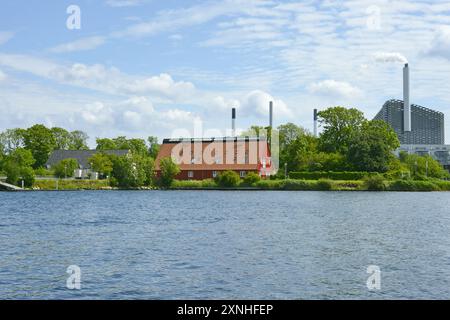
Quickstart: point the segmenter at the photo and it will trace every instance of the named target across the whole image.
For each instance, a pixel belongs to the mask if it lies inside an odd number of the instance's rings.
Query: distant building
[[[383,106],[374,119],[379,120],[383,120],[389,124],[390,124],[396,133],[402,145],[443,145],[445,142],[444,119],[444,113],[436,111],[414,104],[411,105],[411,131],[404,131],[404,118],[405,114],[402,100],[388,100]]]
[[[73,173],[75,177],[80,179],[91,178],[92,176],[96,177],[99,175],[91,170],[91,165],[88,160],[94,155],[102,152],[109,155],[124,156],[129,154],[131,152],[128,150],[54,150],[45,165],[47,169],[50,169],[61,161],[67,159],[76,159],[80,167]]]
[[[231,170],[239,174],[242,179],[249,173],[253,172],[258,174],[262,177],[267,177],[271,175],[273,166],[272,167],[269,145],[266,138],[248,137],[225,137],[227,138],[179,139],[164,139],[155,163],[157,176],[161,174],[160,161],[164,158],[171,157],[179,166],[182,172],[175,178],[181,180],[200,180],[214,178],[223,171]]]

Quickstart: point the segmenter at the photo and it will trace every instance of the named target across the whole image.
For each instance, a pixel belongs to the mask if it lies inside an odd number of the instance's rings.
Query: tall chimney
[[[317,109],[314,109],[314,118],[313,116],[314,124],[314,137],[317,137],[318,135],[318,128],[317,124],[318,118],[318,113]]]
[[[269,125],[271,129],[273,126],[273,103],[274,102],[270,101],[269,108]]]
[[[403,123],[404,131],[406,132],[410,132],[411,130],[411,116],[410,95],[410,81],[409,68],[408,63],[406,63],[403,70],[403,99],[404,103],[403,114],[403,119],[404,125]]]
[[[232,135],[234,138],[236,134],[235,133],[236,128],[235,126],[236,112],[236,108],[232,108]]]

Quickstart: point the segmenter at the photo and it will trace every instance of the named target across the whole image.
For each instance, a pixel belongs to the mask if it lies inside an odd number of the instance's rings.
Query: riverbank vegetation
[[[99,152],[89,159],[92,169],[99,174],[100,180],[73,180],[73,172],[79,165],[75,159],[65,159],[50,169],[44,167],[52,150],[86,150],[88,137],[86,133],[79,131],[68,131],[62,128],[48,128],[43,125],[35,125],[27,129],[10,129],[0,133],[0,176],[4,175],[9,183],[29,188],[54,190],[56,186],[55,178],[59,179],[58,186],[59,190],[102,189],[112,188],[127,189],[158,188],[169,189],[249,189],[276,190],[397,191],[450,191],[449,173],[435,160],[430,156],[410,155],[402,152],[398,157],[393,154],[400,144],[397,136],[390,126],[382,121],[365,119],[362,112],[353,108],[333,107],[317,113],[322,130],[320,136],[316,137],[303,128],[291,123],[281,125],[274,131],[279,137],[279,161],[281,169],[277,175],[268,180],[263,180],[255,173],[250,173],[242,180],[237,173],[230,171],[221,172],[215,179],[199,181],[178,181],[174,179],[181,169],[169,158],[161,160],[161,174],[157,178],[155,174],[155,159],[158,153],[159,147],[156,137],[141,139],[121,137],[96,139],[96,148]],[[244,135],[264,135],[264,128],[252,126]],[[107,154],[107,150],[129,150],[129,154],[122,156]]]

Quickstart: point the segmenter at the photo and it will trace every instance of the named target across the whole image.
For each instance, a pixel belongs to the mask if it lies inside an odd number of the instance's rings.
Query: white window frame
[[[240,171],[240,178],[245,178],[246,174],[246,171]]]
[[[212,177],[215,178],[217,177],[217,171],[213,171],[212,173]]]
[[[194,178],[194,171],[190,170],[189,172],[188,170],[188,178]]]

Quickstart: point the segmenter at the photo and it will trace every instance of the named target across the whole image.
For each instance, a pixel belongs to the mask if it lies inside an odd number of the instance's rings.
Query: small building
[[[271,157],[269,144],[266,138],[252,137],[226,137],[224,138],[212,138],[164,139],[155,163],[156,174],[159,176],[161,171],[160,166],[161,159],[171,157],[174,162],[178,164],[181,170],[176,179],[183,180],[196,180],[213,179],[219,174],[224,171],[234,171],[244,178],[248,173],[253,172],[258,174],[262,177],[268,177],[272,174],[273,168],[271,161]]]
[[[78,163],[79,167],[73,174],[74,177],[78,179],[85,179],[89,178],[98,179],[98,173],[91,171],[91,165],[88,160],[94,155],[98,153],[104,153],[109,155],[124,156],[128,155],[130,152],[130,150],[54,150],[51,154],[45,165],[47,169],[51,169],[51,168],[63,160],[68,159],[76,159]]]

